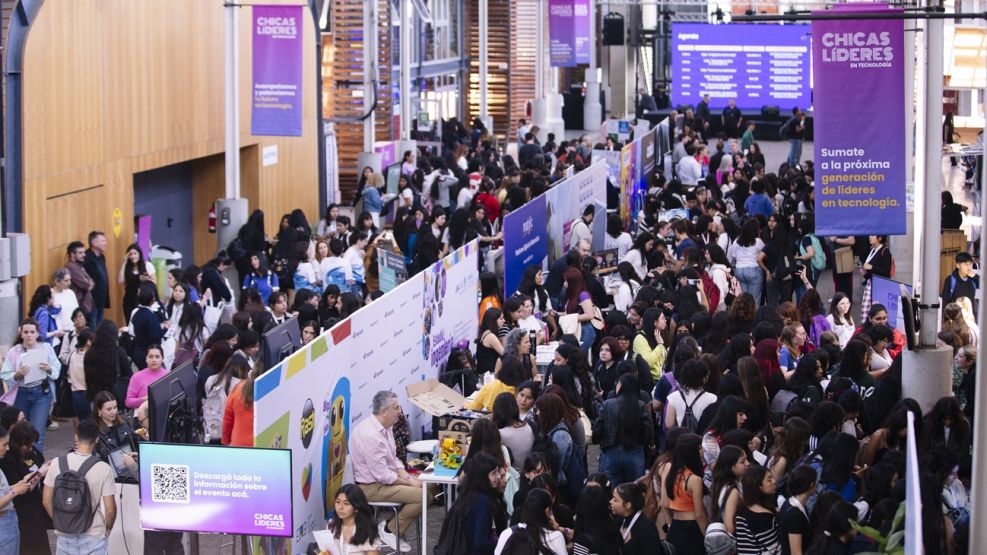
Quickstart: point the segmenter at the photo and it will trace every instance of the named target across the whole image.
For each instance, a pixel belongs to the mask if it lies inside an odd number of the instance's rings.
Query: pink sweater
[[[146,368],[133,375],[129,383],[125,405],[130,408],[136,409],[142,404],[147,396],[148,386],[156,381],[168,372],[165,368],[155,371]]]

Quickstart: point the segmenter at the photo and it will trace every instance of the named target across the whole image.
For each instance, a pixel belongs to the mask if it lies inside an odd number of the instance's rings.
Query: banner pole
[[[971,501],[970,534],[968,545],[987,545],[987,477],[978,472],[973,472],[970,496]],[[977,375],[975,399],[979,400],[975,407],[973,429],[982,432],[987,429],[987,380]],[[987,441],[974,435],[973,448],[973,469],[987,462]],[[984,291],[987,286],[987,273],[984,268],[985,256],[983,233],[981,230],[979,253],[979,291]],[[985,138],[987,138],[987,120],[980,141],[981,153],[980,160],[982,165],[978,169],[981,175],[981,185],[987,181],[987,164],[985,164]],[[981,323],[987,321],[987,300],[981,298],[977,304],[977,320]],[[980,190],[980,206],[981,228],[987,220],[987,206]],[[987,342],[978,342],[978,357],[987,356]],[[985,106],[987,106],[987,96],[985,96]],[[976,372],[976,367],[970,370]],[[987,359],[979,358],[982,362]]]
[[[239,115],[239,99],[238,78],[239,62],[238,19],[237,15],[238,5],[228,1],[225,5],[224,32],[225,32],[224,51],[225,81],[224,87],[225,101],[225,199],[235,199],[240,197]]]
[[[937,19],[927,21],[926,35],[927,69],[926,76],[925,149],[924,186],[924,204],[922,224],[923,250],[924,255],[921,263],[920,332],[920,348],[934,349],[937,343],[939,312],[939,290],[940,278],[939,257],[941,237],[941,213],[937,208],[941,205],[942,179],[942,105],[940,100],[943,96],[943,73],[944,39],[943,20]]]

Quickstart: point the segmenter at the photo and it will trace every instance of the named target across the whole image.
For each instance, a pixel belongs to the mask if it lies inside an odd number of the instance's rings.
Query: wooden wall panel
[[[536,30],[539,14],[537,9],[540,2],[536,0],[516,0],[513,5],[510,22],[511,44],[510,71],[509,78],[511,114],[509,137],[517,137],[517,120],[521,118],[530,119],[526,114],[528,102],[535,98],[535,61],[539,50],[536,39]],[[540,49],[543,53],[547,53],[548,30],[544,34],[545,42]]]
[[[510,140],[511,121],[523,116],[511,114],[511,98],[513,93],[510,88],[511,34],[510,0],[488,0],[488,113],[494,120],[494,133],[502,140]],[[479,116],[480,93],[479,60],[479,32],[478,9],[476,0],[472,0],[466,4],[468,25],[464,26],[464,41],[469,50],[470,64],[467,95],[468,122]]]
[[[58,254],[70,240],[83,240],[90,229],[102,229],[111,240],[107,256],[109,269],[114,272],[133,233],[133,174],[191,160],[193,166],[195,259],[186,256],[187,263],[203,263],[215,250],[215,237],[206,231],[208,208],[215,199],[224,196],[224,128],[223,3],[197,0],[74,0],[45,3],[30,31],[24,60],[24,221],[35,255],[32,274],[26,279],[26,298],[63,260]],[[239,16],[240,73],[241,189],[251,208],[264,209],[269,233],[274,235],[280,214],[301,207],[314,222],[318,213],[317,103],[315,93],[315,33],[308,9],[303,10],[303,137],[255,137],[250,135],[251,65],[251,7],[243,6]],[[124,211],[124,228],[119,238],[113,238],[111,215],[115,207]],[[260,152],[269,145],[278,148],[278,163],[263,167]],[[120,291],[111,283],[112,318],[119,319]],[[300,5],[300,0],[264,0],[255,3]]]

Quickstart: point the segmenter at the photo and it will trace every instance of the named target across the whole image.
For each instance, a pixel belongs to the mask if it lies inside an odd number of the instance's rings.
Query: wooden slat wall
[[[222,194],[222,153],[224,149],[223,3],[182,0],[159,2],[124,0],[77,0],[45,3],[31,29],[25,53],[24,94],[24,222],[31,239],[33,270],[25,285],[28,292],[46,281],[63,262],[65,245],[94,229],[103,229],[111,238],[106,261],[113,276],[133,235],[133,174],[190,160],[205,174],[192,177],[196,197],[193,235],[197,244],[194,260],[200,263],[215,250],[215,237],[206,233],[208,203]],[[251,209],[261,207],[267,214],[267,232],[273,236],[281,214],[300,207],[312,218],[318,214],[318,162],[314,71],[303,71],[303,137],[255,137],[250,135],[251,75],[251,8],[243,7],[240,19],[240,104],[242,191]],[[278,147],[278,164],[261,166],[259,151],[270,144]],[[123,230],[119,238],[113,238],[111,214],[115,207],[123,210]],[[114,283],[111,288],[112,317],[119,320],[121,293]],[[313,25],[307,20],[302,24],[304,45],[315,41]],[[303,69],[314,65],[313,49],[303,48]],[[267,3],[299,4],[295,1],[263,0]]]
[[[520,117],[511,113],[510,65],[511,47],[511,4],[510,0],[488,0],[488,112],[494,122],[494,133],[502,140],[509,139],[512,121]],[[464,30],[464,43],[469,45],[470,67],[468,81],[467,101],[468,121],[471,121],[480,114],[479,55],[479,27],[477,1],[472,0],[464,6],[468,12],[465,19],[468,23]]]
[[[536,27],[539,15],[537,0],[515,0],[510,11],[510,38],[512,47],[510,59],[510,79],[509,83],[511,94],[510,100],[511,112],[509,137],[516,137],[518,118],[525,118],[527,103],[535,97],[535,60],[539,50],[547,55],[548,49],[548,32],[546,27],[544,44],[539,49],[536,40]]]
[[[355,117],[365,114],[362,96],[355,96],[353,91],[361,91],[364,77],[363,64],[363,44],[364,0],[333,0],[332,33],[323,36],[323,113],[326,118]],[[376,140],[381,141],[391,140],[391,116],[390,11],[388,0],[376,0],[378,4],[378,104],[375,113]],[[340,188],[344,201],[349,201],[355,193],[358,175],[357,160],[359,153],[363,151],[363,123],[337,123],[335,125],[338,136],[338,149]]]

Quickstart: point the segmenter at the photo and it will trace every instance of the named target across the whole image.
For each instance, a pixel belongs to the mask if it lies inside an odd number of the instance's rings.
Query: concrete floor
[[[963,168],[951,168],[948,161],[944,161],[943,168],[946,186],[946,190],[953,192],[955,201],[970,207],[968,214],[979,215],[979,202],[976,195],[963,187]],[[45,454],[46,458],[55,457],[70,450],[73,446],[72,428],[70,423],[62,423],[60,429],[47,432]],[[140,553],[139,540],[139,525],[134,508],[125,506],[124,525],[133,532],[128,534],[126,548],[121,541],[118,549],[110,549],[115,553]],[[224,553],[232,553],[231,538],[213,534],[201,534],[200,539],[200,552],[213,554]],[[788,142],[758,142],[765,154],[768,170],[775,169],[787,158]],[[444,507],[430,507],[428,520],[431,524],[428,533],[430,547],[434,546],[438,538],[441,521],[445,511]],[[818,288],[823,299],[827,306],[834,292],[831,272],[827,269],[820,278]],[[589,473],[597,472],[599,449],[595,446],[589,446]],[[969,236],[971,226],[980,226],[979,216],[966,216],[964,223],[964,229]],[[812,142],[806,142],[803,146],[803,159],[811,159],[813,150]],[[859,296],[862,288],[855,282],[855,295],[854,304],[859,306]],[[52,549],[54,553],[54,534],[50,533]]]

